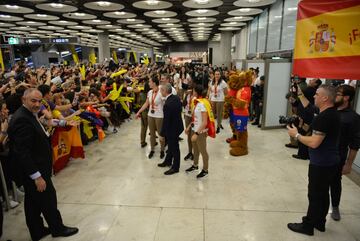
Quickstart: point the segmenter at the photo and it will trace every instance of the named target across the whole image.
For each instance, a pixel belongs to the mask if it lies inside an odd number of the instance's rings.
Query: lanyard
[[[154,90],[152,94],[151,109],[155,109],[155,99],[157,95],[157,92],[159,91],[155,91],[154,93]]]

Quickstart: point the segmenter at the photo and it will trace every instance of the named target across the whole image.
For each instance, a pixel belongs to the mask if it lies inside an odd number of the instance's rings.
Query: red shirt
[[[249,112],[248,108],[251,100],[251,88],[249,87],[243,87],[243,88],[238,91],[237,91],[236,95],[236,99],[246,101],[247,103],[245,107],[246,108],[233,108],[233,111],[234,115],[245,116],[249,116]]]

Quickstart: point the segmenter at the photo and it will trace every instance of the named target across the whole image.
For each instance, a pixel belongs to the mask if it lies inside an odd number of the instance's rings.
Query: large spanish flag
[[[294,63],[293,74],[303,77],[312,77],[334,79],[360,79],[360,0],[302,0],[298,5],[294,58]]]

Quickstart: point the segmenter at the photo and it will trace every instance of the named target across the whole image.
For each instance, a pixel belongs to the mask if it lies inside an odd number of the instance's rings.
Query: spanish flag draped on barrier
[[[331,79],[360,79],[360,0],[301,0],[298,5],[298,9],[294,56],[294,63],[293,74],[303,77],[328,78]]]
[[[53,151],[53,169],[55,174],[64,168],[70,160],[70,158],[84,158],[84,152],[82,143],[80,135],[78,129],[75,127],[57,127],[52,135],[51,140]]]

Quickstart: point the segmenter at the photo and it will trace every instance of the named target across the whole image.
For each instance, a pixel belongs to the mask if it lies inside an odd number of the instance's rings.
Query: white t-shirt
[[[221,80],[220,84],[216,85],[216,86],[212,84],[212,81],[209,81],[210,97],[209,95],[210,101],[219,102],[223,102],[225,97],[224,93],[224,89],[228,88],[227,87],[227,83],[223,80]]]
[[[160,90],[157,91],[156,95],[157,96],[153,96],[153,90],[150,90],[147,95],[147,96],[149,103],[149,107],[148,116],[158,118],[163,118],[164,116],[163,111],[164,101],[161,95]],[[154,99],[152,98],[154,97]],[[152,113],[153,112],[155,113]]]
[[[192,129],[195,132],[197,132],[199,129],[201,125],[203,120],[202,119],[202,112],[207,112],[207,111],[204,105],[200,102],[198,102],[194,110],[194,125]],[[203,131],[205,132],[208,130],[206,129]]]

